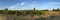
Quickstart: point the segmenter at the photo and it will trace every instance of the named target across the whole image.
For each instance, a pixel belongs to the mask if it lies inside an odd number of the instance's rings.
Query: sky
[[[8,8],[10,10],[29,10],[35,8],[37,9],[35,10],[47,9],[54,9],[52,8],[56,9],[54,8],[60,8],[60,0],[0,0],[0,9]]]

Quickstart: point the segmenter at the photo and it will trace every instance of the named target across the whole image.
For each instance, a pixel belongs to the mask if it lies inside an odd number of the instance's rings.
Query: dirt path
[[[6,17],[2,15],[0,15],[0,20],[6,20]]]

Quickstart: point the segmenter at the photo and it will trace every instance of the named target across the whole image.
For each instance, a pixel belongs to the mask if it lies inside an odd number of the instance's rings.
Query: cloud
[[[9,8],[9,9],[13,9],[17,6],[12,6],[10,7]]]
[[[26,3],[24,2],[23,2],[19,5],[24,5]]]
[[[34,1],[34,3],[37,3],[37,1]]]
[[[0,10],[4,10],[4,8],[0,8]]]
[[[18,3],[9,7],[8,9],[11,10],[17,10],[19,5],[20,6],[21,6],[25,4],[25,2],[21,2],[23,3]]]
[[[53,8],[58,8],[60,4],[59,2],[49,2],[47,6]]]
[[[60,3],[56,2],[50,2],[47,4],[60,4]]]

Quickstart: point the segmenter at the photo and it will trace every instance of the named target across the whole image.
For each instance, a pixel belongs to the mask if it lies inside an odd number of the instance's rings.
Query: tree
[[[60,11],[60,9],[58,7],[57,9],[53,9],[53,11]]]
[[[52,10],[55,11],[55,9]]]
[[[4,8],[4,10],[8,11],[8,8]]]
[[[35,11],[35,8],[32,10]]]
[[[60,9],[58,8],[57,9],[58,12]]]

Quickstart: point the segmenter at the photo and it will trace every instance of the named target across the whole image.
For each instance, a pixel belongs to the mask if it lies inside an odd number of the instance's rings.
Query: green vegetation
[[[8,10],[6,7],[5,10],[0,10],[0,14],[12,15],[20,16],[21,15],[25,16],[28,15],[32,16],[34,15],[38,15],[47,14],[44,12],[49,10],[35,10],[35,8],[32,10]],[[56,10],[54,8],[53,11],[60,11],[58,7]]]
[[[60,9],[58,7],[57,9],[53,9],[53,11],[60,11]]]

